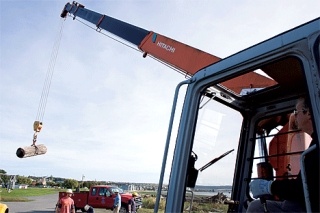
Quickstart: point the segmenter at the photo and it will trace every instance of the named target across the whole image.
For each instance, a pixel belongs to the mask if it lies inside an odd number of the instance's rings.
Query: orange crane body
[[[74,18],[79,17],[95,25],[98,29],[102,29],[134,45],[142,51],[144,57],[150,55],[160,61],[176,69],[186,76],[192,76],[204,68],[221,60],[221,58],[208,53],[160,34],[150,31],[144,29],[100,13],[87,9],[81,4],[73,1],[72,4],[68,3],[65,6],[60,16],[64,19],[68,13],[73,15]],[[243,88],[260,88],[277,84],[273,79],[264,76],[254,72],[252,72],[241,76],[243,77],[236,78],[223,82],[222,85],[231,89],[238,94]]]

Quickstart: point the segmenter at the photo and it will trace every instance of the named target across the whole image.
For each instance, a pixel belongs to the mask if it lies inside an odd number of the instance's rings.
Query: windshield
[[[193,167],[196,172],[196,175],[191,174],[192,168],[186,184],[191,188],[187,188],[185,196],[189,202],[184,203],[186,209],[192,205],[191,198],[194,196],[209,196],[211,197],[221,193],[222,197],[230,197],[232,188],[237,152],[241,127],[243,119],[241,114],[237,111],[220,103],[213,98],[203,97],[200,103],[199,107],[191,158],[190,158],[188,168]],[[196,179],[190,178],[193,176],[197,176]],[[190,162],[194,163],[194,168]]]
[[[195,168],[199,170],[197,185],[208,186],[213,186],[232,185],[235,163],[240,132],[242,121],[242,117],[240,113],[212,99],[206,97],[201,101],[199,109],[193,148],[193,152],[197,155],[197,160],[195,163]]]

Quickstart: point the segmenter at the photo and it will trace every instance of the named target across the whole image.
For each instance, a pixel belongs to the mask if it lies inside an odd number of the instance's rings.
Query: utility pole
[[[85,176],[83,174],[82,176],[82,187],[83,189],[83,185]]]

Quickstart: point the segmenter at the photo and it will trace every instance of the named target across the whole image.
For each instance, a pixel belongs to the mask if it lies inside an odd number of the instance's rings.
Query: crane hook
[[[33,136],[33,141],[32,146],[35,146],[35,144],[37,141],[37,136],[40,131],[41,131],[42,127],[42,122],[40,121],[35,121],[33,125],[33,128],[35,132]]]

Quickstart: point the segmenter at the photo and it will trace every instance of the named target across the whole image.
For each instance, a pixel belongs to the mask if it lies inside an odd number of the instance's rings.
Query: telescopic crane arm
[[[66,17],[68,13],[94,24],[98,28],[102,29],[123,39],[138,47],[142,51],[144,52],[144,57],[148,54],[164,62],[188,75],[194,75],[196,72],[205,67],[220,60],[220,58],[207,53],[200,50],[177,41],[154,32],[146,30],[141,28],[105,15],[86,9],[84,6],[74,1],[72,4],[68,3],[65,6],[61,14],[62,19]]]
[[[180,72],[187,76],[192,76],[200,70],[222,59],[218,57],[210,54],[175,40],[159,34],[130,24],[103,14],[98,13],[85,8],[82,4],[73,1],[72,3],[67,3],[63,9],[60,16],[64,18],[70,13],[74,18],[78,17],[95,25],[98,31],[102,29],[134,45],[142,51],[145,58],[148,54],[149,55],[170,66],[175,68]],[[261,88],[275,84],[275,81],[254,72],[250,72],[238,77],[221,83],[224,86],[238,93],[244,88]]]

